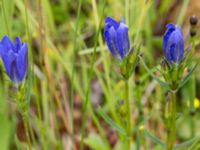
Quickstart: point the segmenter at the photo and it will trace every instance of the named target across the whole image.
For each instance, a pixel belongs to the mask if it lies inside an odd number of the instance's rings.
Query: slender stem
[[[131,129],[131,111],[129,99],[129,89],[128,80],[125,80],[125,98],[127,113],[127,130],[126,128],[127,135],[127,139],[128,137],[127,142],[127,150],[130,150],[131,146],[131,135],[130,137]]]
[[[130,1],[129,0],[125,0],[125,6],[126,10],[125,8],[125,14],[126,18],[124,19],[126,19],[126,23],[129,27],[129,9]]]
[[[5,9],[4,0],[0,0],[2,1],[3,15],[5,23],[6,29],[8,36],[10,36],[9,25],[8,27],[8,22]]]
[[[24,6],[25,12],[25,19],[26,33],[28,38],[28,42],[29,48],[30,49],[29,52],[30,56],[29,57],[30,60],[29,61],[31,65],[30,66],[31,73],[28,75],[31,77],[28,77],[28,80],[30,80],[29,83],[30,81],[32,85],[32,77],[33,63],[34,65],[33,60],[33,59],[32,55],[33,57],[31,46],[30,47],[31,43],[31,39],[29,27],[28,11],[27,9],[28,7],[28,0],[24,0],[24,4],[25,8]],[[30,135],[33,142],[34,144],[35,142],[35,138],[32,127],[30,126],[29,125],[30,129]],[[30,96],[26,99],[28,99],[29,102]],[[28,92],[30,92],[29,90]]]
[[[24,115],[22,117],[25,129],[25,132],[28,143],[29,150],[32,150],[31,143],[31,141],[29,132],[28,128],[29,130],[29,123],[28,119],[27,112],[25,112],[21,115]]]
[[[191,86],[192,90],[192,93],[189,95],[191,95],[190,100],[190,106],[191,110],[190,110],[192,114],[195,110],[194,106],[194,102],[193,104],[195,98],[196,92],[196,86],[195,88],[196,84],[195,76],[193,73],[192,76],[189,82],[190,82],[189,84],[193,86]],[[191,138],[193,138],[195,134],[195,128],[196,130],[195,125],[196,125],[195,122],[194,117],[191,117],[190,125],[191,133]],[[191,36],[192,50],[191,48],[192,54],[193,56],[195,53],[195,37]]]
[[[72,60],[73,64],[72,70],[71,81],[72,85],[70,91],[70,113],[71,117],[70,115],[71,123],[71,134],[72,146],[72,150],[76,149],[75,148],[75,141],[74,136],[75,138],[74,127],[74,117],[73,119],[74,115],[74,76],[76,68],[75,61],[76,63],[77,47],[77,37],[79,24],[80,16],[81,8],[82,4],[82,0],[79,0],[77,15],[77,18],[75,26],[73,41],[73,56]]]
[[[91,65],[89,69],[88,80],[88,84],[85,95],[85,100],[83,104],[83,118],[81,130],[81,135],[80,146],[80,150],[83,150],[84,146],[84,142],[85,130],[86,122],[87,106],[89,101],[90,95],[90,89],[91,85],[90,84],[92,77],[93,72],[94,70],[94,66],[96,58],[96,51],[99,37],[101,29],[101,26],[103,21],[103,17],[105,5],[105,0],[103,2],[102,15],[100,20],[99,25],[97,32],[97,34],[95,40],[94,52],[92,57],[92,61]]]
[[[101,51],[101,56],[103,59],[103,65],[105,72],[105,79],[106,83],[105,83],[107,87],[106,98],[108,101],[108,105],[110,108],[111,115],[115,121],[119,122],[118,116],[117,116],[115,107],[114,107],[112,99],[112,86],[110,78],[110,72],[109,67],[110,67],[108,62],[108,58],[106,52],[102,49],[104,49],[103,39],[101,33],[99,38],[98,42],[99,40],[99,44]],[[92,2],[93,11],[96,25],[96,29],[98,29],[98,25],[100,21],[98,12],[97,7],[97,3],[96,1],[98,0],[91,0]]]
[[[16,103],[18,107],[19,112],[21,113],[24,125],[26,138],[27,138],[28,146],[28,150],[32,150],[31,138],[29,132],[30,124],[29,126],[28,112],[29,108],[26,102],[27,102],[26,99],[27,98],[22,98],[21,95],[24,95],[24,87],[20,88],[19,85],[20,84],[16,84],[14,85],[18,92],[16,96],[17,96]]]
[[[169,122],[170,124],[168,129],[167,146],[167,150],[172,150],[173,147],[176,140],[176,92],[172,92],[174,91],[170,92],[171,96],[171,100],[169,106],[169,115],[170,113]]]

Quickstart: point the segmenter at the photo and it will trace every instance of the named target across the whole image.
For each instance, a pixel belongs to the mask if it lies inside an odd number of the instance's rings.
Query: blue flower
[[[164,35],[163,42],[163,48],[165,57],[170,64],[177,63],[175,64],[179,64],[184,57],[184,42],[181,28],[177,25],[176,26],[172,24],[167,24],[167,30]]]
[[[11,80],[16,83],[21,83],[25,78],[27,73],[28,67],[28,47],[27,43],[22,43],[21,39],[18,37],[15,38],[15,42],[12,42],[9,38],[8,36],[4,36],[0,42],[0,55],[2,59],[6,72]]]
[[[130,50],[130,46],[128,33],[128,29],[127,25],[125,25],[124,21],[118,22],[114,20],[110,17],[107,17],[105,20],[106,24],[104,30],[104,37],[106,41],[108,47],[110,51],[113,55],[115,57],[121,61],[123,58],[127,56]]]

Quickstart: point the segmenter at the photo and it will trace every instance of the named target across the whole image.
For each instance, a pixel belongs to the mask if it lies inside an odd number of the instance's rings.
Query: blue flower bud
[[[28,67],[28,47],[27,43],[22,43],[21,39],[18,37],[15,38],[15,42],[12,42],[9,38],[8,36],[4,36],[0,42],[0,55],[2,59],[6,72],[9,77],[13,82],[17,83],[21,83],[25,78],[27,73]]]
[[[179,64],[184,57],[184,42],[181,28],[177,25],[176,26],[172,24],[167,24],[167,30],[164,35],[163,42],[163,48],[165,57],[170,64],[177,63],[175,64]]]
[[[108,16],[105,20],[106,24],[104,30],[104,37],[106,41],[108,47],[110,51],[113,55],[115,57],[119,60],[122,61],[123,58],[127,56],[130,50],[130,45],[128,33],[128,29],[127,25],[125,25],[124,21],[118,22],[109,17]]]

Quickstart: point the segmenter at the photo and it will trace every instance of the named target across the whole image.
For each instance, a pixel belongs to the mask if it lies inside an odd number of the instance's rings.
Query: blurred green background
[[[30,123],[31,145],[32,149],[39,150],[71,150],[73,146],[75,150],[80,150],[81,129],[83,124],[83,109],[87,94],[89,95],[87,107],[84,141],[84,149],[107,150],[123,150],[123,138],[119,132],[120,128],[116,126],[122,122],[123,114],[123,106],[122,102],[124,85],[118,65],[118,61],[110,54],[104,41],[102,32],[105,24],[103,19],[108,15],[120,21],[124,17],[129,28],[129,35],[132,47],[141,45],[141,54],[149,67],[157,73],[156,69],[161,63],[163,58],[162,45],[162,37],[166,28],[165,25],[170,22],[182,26],[185,42],[185,48],[190,47],[189,34],[190,27],[189,19],[193,14],[200,18],[200,5],[199,0],[81,0],[0,0],[0,36],[9,35],[13,40],[15,36],[20,36],[23,40],[29,44],[29,64],[33,77],[27,79],[28,86],[26,95],[31,96],[28,100],[29,105],[28,118]],[[163,149],[162,144],[166,137],[166,133],[164,117],[165,113],[165,106],[167,99],[167,91],[149,76],[142,65],[139,62],[134,75],[129,81],[132,116],[132,122],[133,136],[132,149],[149,150],[158,150]],[[15,102],[16,96],[16,90],[6,75],[1,60],[0,84],[0,150],[27,149],[27,140],[22,119]],[[192,139],[199,142],[200,108],[199,100],[200,94],[200,81],[199,68],[196,69],[194,77],[178,93],[177,109],[178,113],[177,126],[177,144]],[[196,55],[199,56],[199,38],[196,39]],[[93,58],[95,49],[96,49],[96,54],[95,61]],[[199,22],[196,27],[198,37]],[[100,27],[100,35],[97,34]],[[89,73],[92,67],[92,74]]]

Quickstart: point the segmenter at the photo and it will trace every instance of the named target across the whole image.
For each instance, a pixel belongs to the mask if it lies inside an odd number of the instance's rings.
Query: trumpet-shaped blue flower
[[[2,59],[6,72],[11,80],[16,83],[21,83],[25,78],[27,73],[28,67],[28,47],[27,43],[22,43],[21,39],[18,37],[15,38],[15,42],[12,42],[9,38],[8,36],[4,36],[0,42],[0,55]]]
[[[113,55],[115,57],[121,61],[122,59],[128,55],[130,49],[130,45],[128,33],[128,28],[124,21],[118,22],[114,20],[110,17],[107,17],[105,20],[106,24],[104,30],[104,37],[106,41],[108,47],[110,51]]]
[[[164,35],[163,42],[163,48],[165,57],[170,64],[174,63],[179,64],[183,58],[184,56],[184,42],[181,28],[177,25],[176,26],[172,24],[167,24],[167,30]]]

